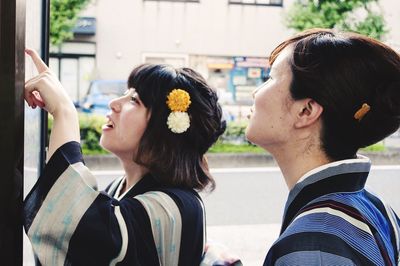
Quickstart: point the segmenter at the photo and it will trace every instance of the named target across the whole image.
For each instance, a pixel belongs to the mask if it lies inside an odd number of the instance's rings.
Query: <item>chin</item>
[[[113,153],[112,149],[110,148],[106,141],[104,141],[103,137],[101,137],[99,143],[100,146],[105,150],[109,152]]]
[[[248,125],[245,131],[245,135],[246,139],[254,144],[255,144],[252,134],[252,132],[250,126],[251,125]]]
[[[246,129],[245,134],[246,139],[254,145],[256,145],[266,150],[267,150],[265,146],[263,143],[264,140],[262,135],[260,135],[260,132],[255,131],[251,129],[252,128],[248,126]]]

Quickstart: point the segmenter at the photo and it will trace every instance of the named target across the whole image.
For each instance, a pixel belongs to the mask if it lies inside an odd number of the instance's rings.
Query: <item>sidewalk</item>
[[[230,251],[239,256],[245,266],[259,266],[263,264],[266,254],[270,247],[277,238],[280,230],[280,224],[259,224],[255,225],[241,225],[207,226],[207,239],[223,244],[228,247]]]
[[[210,153],[206,155],[208,160],[209,166],[211,168],[253,167],[277,166],[273,158],[270,154],[260,154],[242,153],[238,154],[234,153]],[[121,169],[118,159],[113,155],[98,155],[94,156],[84,156],[85,164],[92,170],[112,170]],[[374,165],[395,165],[400,163],[400,148],[392,148],[384,152],[368,152],[360,151],[359,153],[368,157],[369,157]]]
[[[257,225],[210,226],[207,227],[207,238],[224,245],[233,253],[239,256],[239,257],[245,266],[261,266],[269,248],[277,238],[280,228],[280,224],[259,224]],[[24,234],[24,257],[23,266],[34,266],[35,264],[33,259],[33,255],[29,241]]]

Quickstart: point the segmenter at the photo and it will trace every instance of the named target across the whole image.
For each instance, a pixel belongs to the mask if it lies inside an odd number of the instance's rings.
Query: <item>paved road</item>
[[[201,193],[207,209],[207,220],[209,225],[229,225],[268,224],[281,222],[282,211],[287,197],[288,191],[286,185],[278,168],[272,167],[268,168],[246,168],[214,169],[212,172],[217,184],[216,189],[210,193]],[[399,192],[400,184],[400,166],[375,166],[372,170],[368,179],[367,185],[370,189],[383,197],[400,214],[400,196]],[[121,172],[96,172],[98,179],[100,188],[104,188],[114,177],[120,175]]]
[[[262,265],[265,254],[269,247],[278,236],[282,214],[288,191],[278,168],[272,168],[214,169],[212,172],[218,185],[213,193],[202,193],[207,212],[208,238],[223,243],[242,258],[244,265]],[[371,172],[367,184],[370,189],[379,194],[400,214],[400,196],[398,191],[400,187],[400,166],[375,166]],[[114,177],[123,174],[120,172],[115,173],[107,172],[96,172],[100,187],[106,186]]]
[[[254,168],[234,169],[214,169],[212,172],[216,180],[217,187],[213,193],[202,193],[207,212],[207,232],[208,238],[224,244],[241,257],[244,265],[254,266],[262,264],[266,252],[278,235],[279,231],[282,213],[288,192],[278,168]],[[376,166],[371,172],[367,185],[374,191],[379,194],[400,214],[400,197],[399,193],[400,183],[400,166]],[[100,189],[102,189],[116,177],[122,175],[122,171],[98,171],[94,172],[98,179]],[[27,247],[28,252],[24,255],[26,259],[23,265],[34,265],[28,262],[30,255]]]

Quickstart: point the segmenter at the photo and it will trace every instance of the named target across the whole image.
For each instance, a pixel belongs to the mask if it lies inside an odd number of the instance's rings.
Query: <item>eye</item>
[[[131,102],[136,103],[134,104],[139,104],[139,101],[135,95],[131,96]]]

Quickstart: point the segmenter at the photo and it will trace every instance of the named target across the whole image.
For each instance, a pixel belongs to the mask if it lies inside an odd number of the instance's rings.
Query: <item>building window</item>
[[[248,5],[269,6],[283,6],[283,0],[229,0],[229,4]]]
[[[183,2],[196,3],[200,2],[200,0],[142,0],[145,1],[162,2]]]

